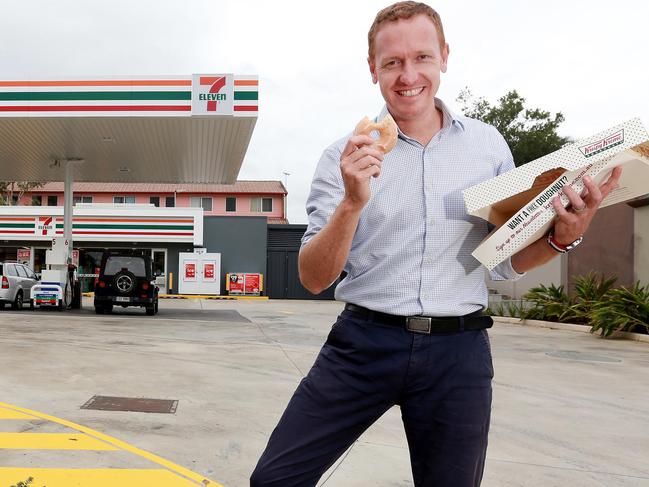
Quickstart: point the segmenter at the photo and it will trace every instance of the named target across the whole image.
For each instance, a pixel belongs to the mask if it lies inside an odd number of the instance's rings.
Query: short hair
[[[442,50],[445,44],[445,39],[442,22],[440,16],[433,8],[426,4],[409,0],[398,2],[379,11],[368,33],[368,54],[371,59],[374,54],[374,46],[375,36],[382,24],[389,22],[395,22],[402,19],[409,19],[422,14],[427,16],[433,23],[436,29],[439,38],[440,46]]]

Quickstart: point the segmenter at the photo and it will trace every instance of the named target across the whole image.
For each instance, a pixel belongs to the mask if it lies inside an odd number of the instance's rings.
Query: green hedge
[[[631,288],[622,287],[614,288],[615,278],[606,279],[594,273],[574,278],[575,292],[569,295],[562,285],[557,287],[552,284],[548,287],[541,285],[532,289],[524,295],[524,299],[531,301],[534,305],[526,310],[521,310],[520,317],[524,319],[533,319],[571,323],[579,323],[591,326],[591,332],[599,331],[605,338],[618,331],[649,333],[649,285],[643,286],[638,282]]]

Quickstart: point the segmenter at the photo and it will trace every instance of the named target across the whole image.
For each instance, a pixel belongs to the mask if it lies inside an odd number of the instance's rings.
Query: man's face
[[[379,84],[381,92],[391,113],[397,122],[408,121],[425,120],[435,112],[434,98],[440,84],[440,72],[446,72],[448,53],[448,44],[441,50],[437,32],[433,23],[426,15],[418,15],[409,19],[386,23],[375,35],[374,56],[368,60],[373,81]]]

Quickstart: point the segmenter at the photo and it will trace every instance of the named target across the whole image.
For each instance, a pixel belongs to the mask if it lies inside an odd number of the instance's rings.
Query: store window
[[[32,200],[31,205],[34,206],[42,206],[42,196],[40,195],[34,195],[33,197],[32,195]]]
[[[18,204],[18,195],[12,195],[11,200],[13,206],[17,206]]]
[[[259,198],[251,198],[251,203],[250,212],[272,212],[272,198],[263,198],[257,197]]]
[[[190,197],[190,207],[201,207],[204,211],[208,212],[212,211],[212,197]]]
[[[165,206],[168,207],[175,207],[175,197],[173,196],[168,196],[166,197],[165,198]]]
[[[160,207],[160,197],[158,196],[151,196],[150,199],[150,204],[154,205],[156,207]]]
[[[56,195],[49,195],[47,198],[47,206],[58,206],[58,196]]]
[[[78,203],[92,203],[93,201],[93,197],[91,196],[73,196],[73,205],[75,205]]]
[[[226,197],[226,212],[236,212],[236,197]]]
[[[135,204],[136,202],[135,196],[114,196],[113,199],[113,203],[116,204]]]

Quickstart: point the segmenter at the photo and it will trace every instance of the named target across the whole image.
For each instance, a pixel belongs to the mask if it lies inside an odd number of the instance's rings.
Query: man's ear
[[[447,70],[447,66],[448,58],[450,51],[449,44],[445,42],[444,48],[443,48],[441,53],[442,57],[442,61],[440,69],[441,69],[441,72],[445,73]]]
[[[372,81],[375,85],[378,81],[378,79],[376,73],[376,66],[371,57],[367,57],[369,58],[367,59],[372,79]]]

